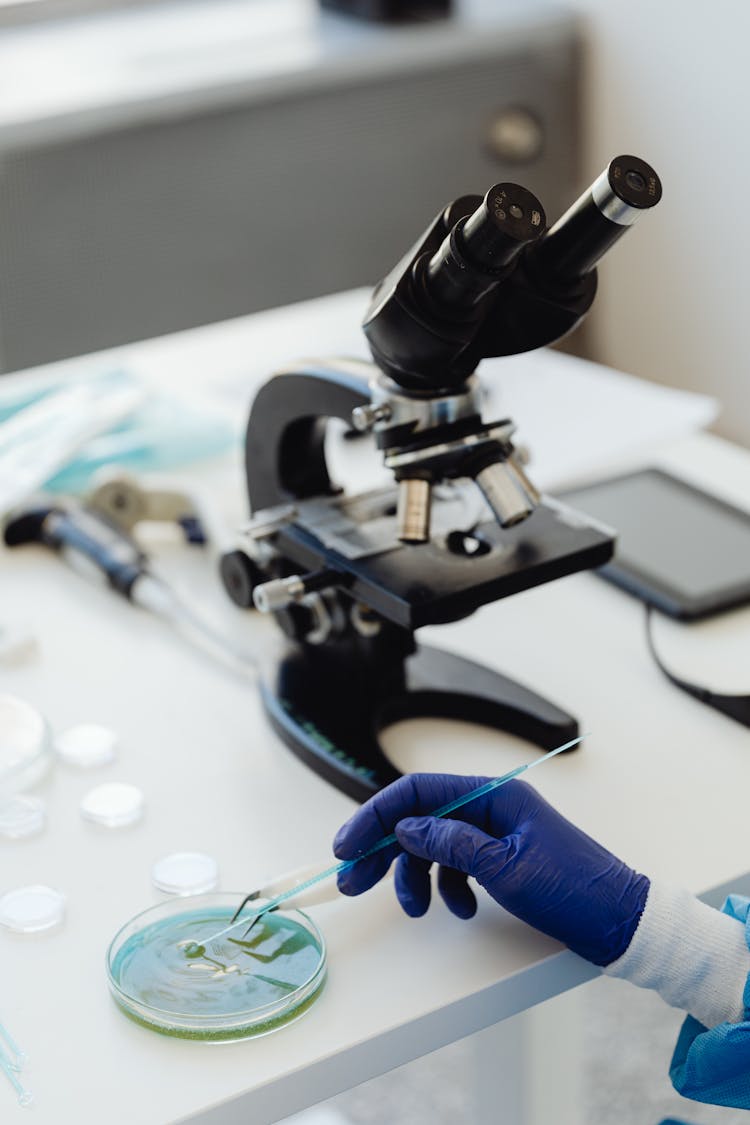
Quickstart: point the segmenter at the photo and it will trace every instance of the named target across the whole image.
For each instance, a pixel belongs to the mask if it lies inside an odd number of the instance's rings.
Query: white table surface
[[[45,713],[56,730],[81,721],[98,721],[116,728],[123,742],[117,764],[84,773],[58,764],[39,791],[48,801],[49,825],[42,837],[22,842],[0,842],[0,891],[32,882],[59,887],[68,897],[68,916],[62,931],[31,939],[0,932],[0,1015],[32,1058],[25,1077],[36,1096],[34,1119],[50,1125],[158,1125],[187,1120],[214,1125],[272,1121],[550,997],[594,975],[593,968],[484,900],[471,924],[454,919],[440,903],[418,922],[402,915],[387,884],[357,900],[342,900],[310,911],[326,933],[330,980],[305,1019],[266,1038],[214,1047],[160,1037],[131,1023],[117,1010],[106,990],[104,956],[110,938],[134,914],[160,899],[149,881],[153,861],[176,850],[205,850],[220,861],[222,889],[241,891],[263,877],[330,855],[330,838],[355,805],[301,764],[270,730],[253,687],[177,640],[165,626],[74,574],[41,548],[0,553],[0,620],[26,618],[40,637],[40,657],[0,673],[2,689],[26,698]],[[662,679],[645,650],[642,611],[636,602],[589,574],[579,574],[489,606],[461,623],[423,631],[422,636],[517,677],[578,715],[589,736],[581,749],[537,771],[533,781],[562,811],[630,863],[651,875],[678,881],[700,893],[743,876],[749,869],[746,821],[750,744],[748,730],[678,692]],[[115,353],[165,385],[209,374],[222,388],[246,377],[248,387],[276,363],[299,352],[357,349],[357,297],[309,304],[154,341]],[[400,768],[500,773],[535,753],[516,738],[450,722],[411,721],[387,733],[386,746]],[[747,508],[750,495],[750,454],[706,434],[676,442],[654,459]],[[203,559],[172,547],[166,561],[229,629],[262,647],[276,636],[273,625],[231,607]],[[709,647],[715,675],[729,674],[750,630],[749,613],[739,612],[685,635],[679,626],[662,625],[663,643],[683,658],[693,648],[700,663]],[[130,780],[144,789],[149,804],[145,821],[129,830],[101,830],[81,819],[77,805],[89,788],[105,780]],[[229,516],[244,510],[239,456],[195,472]],[[0,1075],[0,1111],[4,1122],[24,1113]]]

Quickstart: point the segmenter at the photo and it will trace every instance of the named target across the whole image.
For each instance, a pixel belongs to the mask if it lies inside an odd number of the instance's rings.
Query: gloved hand
[[[396,854],[395,891],[404,910],[413,918],[425,914],[430,902],[430,865],[439,863],[438,888],[449,909],[460,918],[470,918],[476,912],[476,899],[466,880],[472,876],[505,909],[597,965],[605,966],[623,955],[633,937],[647,897],[650,880],[637,873],[562,816],[530,786],[516,779],[459,809],[448,818],[438,819],[424,814],[487,782],[487,778],[434,774],[414,774],[403,777],[368,800],[337,833],[333,849],[339,859],[352,859],[395,830],[399,842],[339,874],[339,890],[354,896],[372,887],[387,871]]]

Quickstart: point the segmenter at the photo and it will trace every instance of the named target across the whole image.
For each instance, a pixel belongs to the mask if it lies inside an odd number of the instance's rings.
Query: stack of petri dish
[[[0,805],[16,794],[35,785],[46,774],[52,759],[50,730],[44,718],[29,703],[9,694],[0,694]]]

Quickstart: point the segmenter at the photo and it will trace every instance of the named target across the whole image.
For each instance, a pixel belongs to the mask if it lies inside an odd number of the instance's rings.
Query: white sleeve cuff
[[[702,903],[686,890],[652,882],[641,918],[630,945],[622,956],[602,970],[605,974],[627,980],[636,985],[657,991],[668,1004],[686,1011],[710,1029],[724,1022],[738,1023],[744,1019],[743,994],[750,970],[750,951],[747,946],[743,923]]]

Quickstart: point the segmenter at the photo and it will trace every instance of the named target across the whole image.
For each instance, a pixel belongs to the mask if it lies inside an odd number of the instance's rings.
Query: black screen
[[[750,516],[657,470],[648,470],[564,494],[564,502],[612,526],[618,535],[614,566],[632,570],[691,602],[712,597],[720,592],[735,592],[744,587],[750,597]]]

